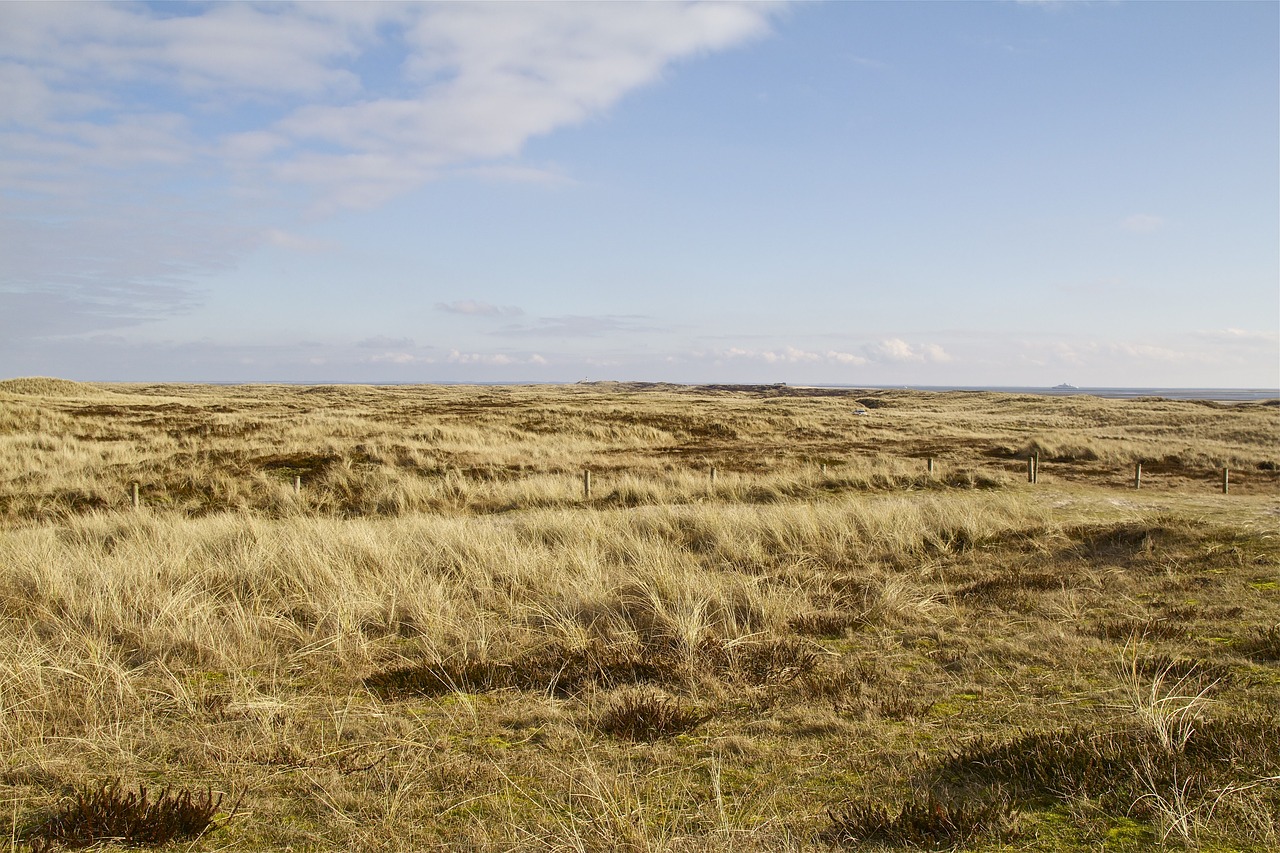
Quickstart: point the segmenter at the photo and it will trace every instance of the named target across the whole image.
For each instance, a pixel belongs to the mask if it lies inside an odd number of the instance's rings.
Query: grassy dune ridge
[[[16,379],[0,383],[0,801],[0,823],[19,847],[77,841],[66,813],[104,783],[226,793],[204,834],[176,841],[191,849],[769,850],[844,847],[995,849],[1274,849],[1280,842],[1280,508],[1280,408],[980,394],[617,386],[443,388],[128,386]],[[1040,452],[1041,483],[1025,483],[1026,453]],[[1132,461],[1144,461],[1144,490],[1127,488]],[[1222,464],[1232,465],[1232,494],[1215,488]],[[593,495],[584,499],[578,473],[595,472]],[[127,485],[137,481],[144,506],[131,509]]]

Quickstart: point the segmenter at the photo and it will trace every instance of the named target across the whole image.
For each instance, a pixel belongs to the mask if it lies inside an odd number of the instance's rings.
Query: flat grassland
[[[1258,851],[1280,849],[1280,406],[992,394],[599,384],[557,387],[444,387],[111,385],[24,378],[0,383],[0,833],[14,849],[169,842],[186,850],[804,850],[808,849],[1149,850],[1171,847]],[[1038,483],[1027,482],[1027,456],[1040,456]]]

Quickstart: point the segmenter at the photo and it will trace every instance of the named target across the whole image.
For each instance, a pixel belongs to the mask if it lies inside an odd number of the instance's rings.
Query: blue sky
[[[1275,387],[1280,384],[1280,4],[1272,3],[1125,3],[537,4],[0,4],[0,300],[0,376],[53,375],[85,380],[342,381],[571,381],[583,379],[864,384]]]

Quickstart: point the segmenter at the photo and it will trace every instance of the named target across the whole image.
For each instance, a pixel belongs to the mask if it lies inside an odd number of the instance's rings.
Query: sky
[[[124,381],[456,382],[618,380],[811,384],[1275,388],[1280,386],[1280,2],[230,4],[0,3],[0,375]]]

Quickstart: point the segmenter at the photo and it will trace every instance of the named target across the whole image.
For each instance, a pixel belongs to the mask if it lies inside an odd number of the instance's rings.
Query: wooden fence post
[[[1027,462],[1027,473],[1028,483],[1035,483],[1035,463],[1034,456],[1029,456]]]
[[[933,457],[929,457],[927,461],[927,472],[931,478],[934,473],[935,466]]]
[[[1039,455],[1038,451],[1033,454],[1033,483],[1038,483],[1039,463]]]
[[[590,499],[591,495],[591,474],[590,470],[584,470],[582,476],[582,480],[584,499]]]
[[[1224,466],[1222,470],[1222,490],[1223,494],[1229,494],[1229,467]]]
[[[717,478],[717,471],[716,467],[712,466],[709,473],[710,477],[710,482],[713,486],[716,482]]]
[[[1134,487],[1136,491],[1141,488],[1141,462],[1135,462],[1134,469]]]
[[[301,488],[301,478],[298,474],[294,477],[293,488],[295,494],[300,494]]]
[[[140,504],[139,483],[133,481],[131,489],[131,503],[133,508],[135,509],[139,508]]]

